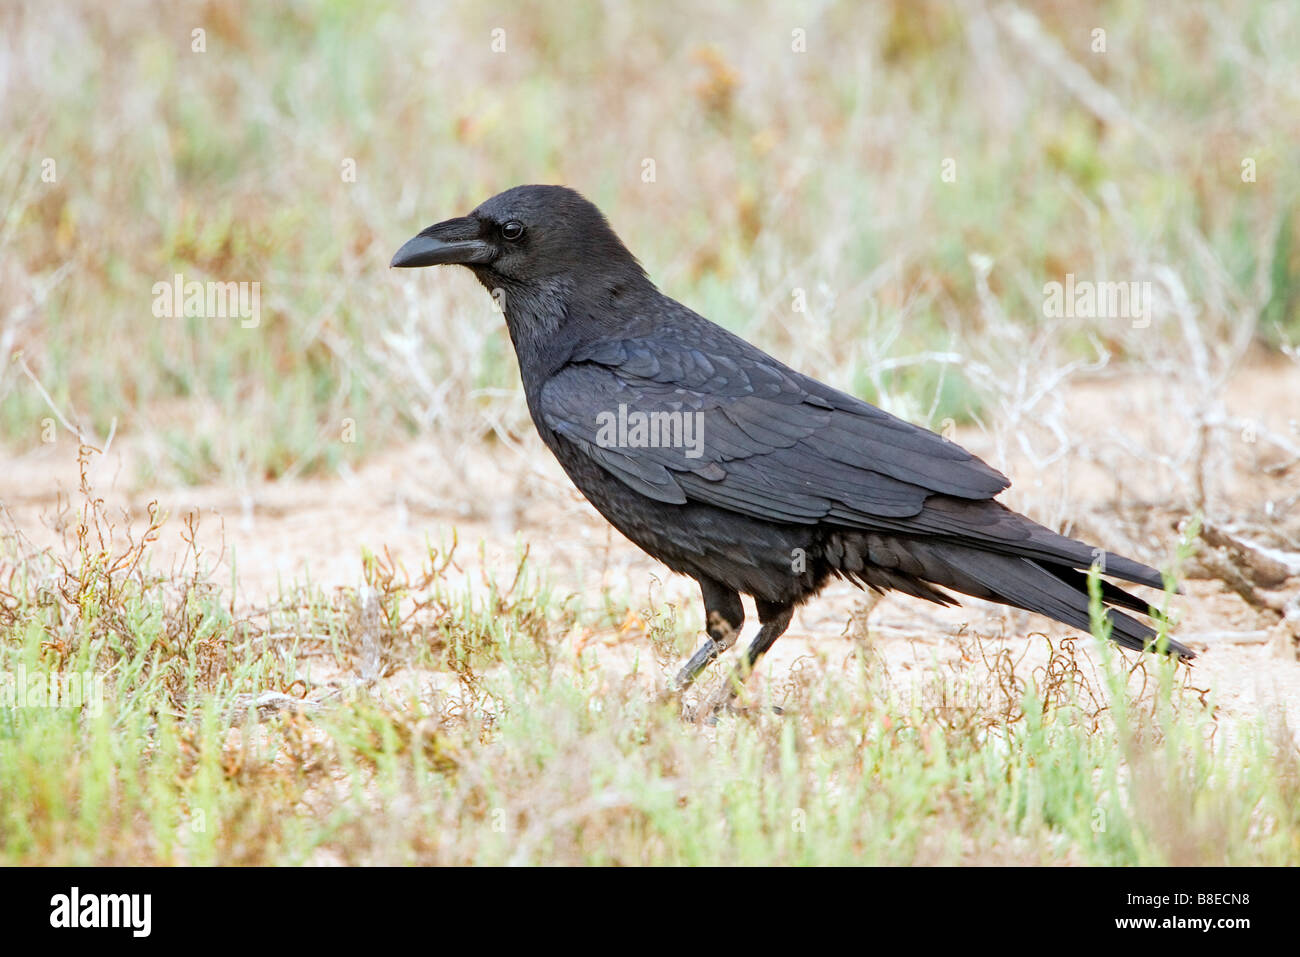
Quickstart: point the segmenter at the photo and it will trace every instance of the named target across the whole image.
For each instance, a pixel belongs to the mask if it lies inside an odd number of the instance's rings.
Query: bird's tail
[[[1035,555],[1009,554],[937,538],[867,534],[857,539],[863,561],[850,561],[840,572],[876,589],[896,589],[934,601],[952,604],[952,598],[932,586],[1042,614],[1083,631],[1091,631],[1091,616],[1087,574],[1077,568],[1072,556],[1063,555],[1059,562]],[[1110,582],[1101,581],[1101,597],[1114,642],[1133,650],[1155,650],[1158,631],[1118,609],[1125,608],[1156,619],[1160,614],[1146,602]],[[1126,558],[1120,561],[1123,572],[1115,570],[1113,557],[1107,556],[1107,573],[1148,583],[1161,581],[1157,571]],[[1165,650],[1187,660],[1195,657],[1194,651],[1169,638]],[[1084,550],[1082,543],[1055,536]],[[845,552],[859,551],[851,546]]]

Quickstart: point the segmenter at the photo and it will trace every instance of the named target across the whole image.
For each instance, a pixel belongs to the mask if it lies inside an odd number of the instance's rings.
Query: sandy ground
[[[444,447],[433,439],[378,455],[356,472],[247,487],[149,488],[133,480],[131,440],[119,440],[92,467],[93,486],[113,509],[126,509],[138,524],[154,499],[171,515],[154,550],[153,568],[164,569],[183,552],[181,515],[197,510],[207,560],[224,562],[214,580],[228,583],[233,559],[241,602],[256,604],[305,579],[327,588],[360,584],[362,547],[390,553],[416,570],[427,550],[458,535],[460,566],[477,577],[484,565],[509,581],[522,543],[528,543],[532,564],[561,591],[595,595],[603,585],[641,609],[672,602],[699,621],[695,583],[671,574],[612,530],[576,492],[536,438],[528,435],[519,446]],[[1041,416],[993,437],[971,427],[953,437],[1004,470],[1015,483],[1003,500],[1051,525],[1068,519],[1075,535],[1160,566],[1172,559],[1178,524],[1197,494],[1183,458],[1195,439],[1174,393],[1156,378],[1088,379],[1061,389]],[[861,591],[838,582],[802,610],[762,667],[768,681],[781,682],[798,658],[824,669],[845,666],[857,635],[904,674],[958,653],[951,636],[966,628],[1035,663],[1045,656],[1042,635],[1065,636],[1071,631],[1042,618],[976,602],[946,610],[906,597],[888,596],[869,611]],[[1258,438],[1257,431],[1293,436],[1300,409],[1300,376],[1295,365],[1256,365],[1228,388],[1223,412],[1249,423],[1240,439],[1231,432],[1205,457],[1208,515],[1295,561],[1295,575],[1271,596],[1279,603],[1300,592],[1300,465],[1269,474],[1287,455]],[[1219,580],[1190,580],[1176,603],[1180,639],[1201,651],[1191,682],[1212,692],[1225,721],[1280,706],[1294,729],[1300,729],[1300,623],[1248,603]],[[60,496],[77,501],[76,443],[63,440],[2,461],[0,495],[10,520],[35,544],[53,544]],[[621,668],[634,651],[649,652],[636,625],[605,635],[574,634],[557,639],[577,645],[598,644],[611,669]],[[1070,449],[1054,457],[1053,421],[1068,423]],[[744,642],[757,626],[749,604]]]

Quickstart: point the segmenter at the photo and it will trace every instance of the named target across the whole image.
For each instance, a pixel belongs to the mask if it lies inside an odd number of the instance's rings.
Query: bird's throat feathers
[[[487,270],[475,270],[478,279],[491,295],[497,309],[503,313],[514,346],[522,357],[525,347],[529,354],[536,355],[547,351],[543,346],[555,338],[563,326],[573,298],[574,284],[564,275],[518,282]]]
[[[571,274],[515,280],[487,269],[475,270],[476,276],[492,297],[497,309],[503,313],[513,344],[521,360],[526,356],[536,357],[538,366],[549,375],[566,360],[578,342],[591,336],[616,334],[622,331],[616,317],[634,301],[648,296],[658,299],[660,294],[638,268],[626,275],[607,275],[586,284],[576,283]],[[570,321],[576,313],[579,320],[576,324]],[[521,371],[530,364],[521,361]]]

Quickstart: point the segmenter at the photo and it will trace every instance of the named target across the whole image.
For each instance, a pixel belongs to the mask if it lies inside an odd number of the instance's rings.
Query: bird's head
[[[449,264],[464,265],[471,269],[486,287],[544,282],[562,277],[579,284],[595,276],[628,272],[643,276],[640,266],[619,240],[598,208],[573,190],[559,186],[529,185],[516,187],[492,197],[467,215],[429,226],[403,245],[394,256],[390,266],[406,268]]]

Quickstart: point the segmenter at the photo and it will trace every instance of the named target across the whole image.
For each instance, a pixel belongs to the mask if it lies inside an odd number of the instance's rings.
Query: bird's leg
[[[739,593],[711,580],[702,580],[701,587],[705,607],[707,638],[701,647],[678,673],[674,682],[674,690],[679,693],[684,692],[710,663],[734,644],[739,636],[744,622],[744,612]]]
[[[708,665],[734,644],[740,632],[715,613],[710,615],[708,630],[709,636],[697,651],[679,671],[674,682],[674,689],[679,692],[685,691]]]
[[[793,616],[793,605],[771,603],[759,600],[757,604],[761,625],[759,632],[727,680],[696,713],[701,717],[713,714],[730,704],[761,657],[787,629]]]

